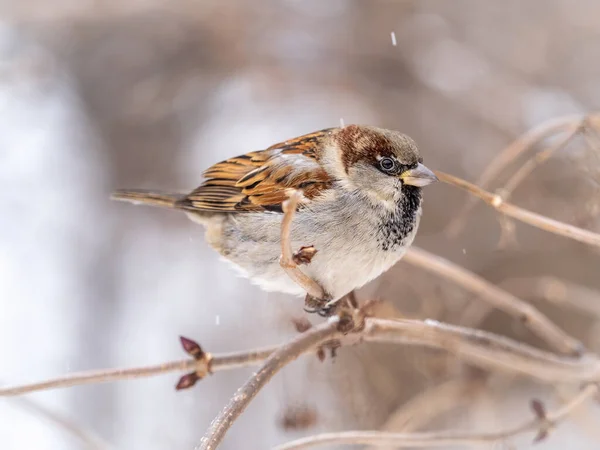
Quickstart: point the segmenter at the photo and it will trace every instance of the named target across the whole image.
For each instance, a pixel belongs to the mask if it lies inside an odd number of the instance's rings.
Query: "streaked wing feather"
[[[310,200],[316,197],[331,185],[332,180],[321,166],[318,159],[318,147],[333,129],[325,129],[273,145],[265,150],[253,152],[226,160],[210,167],[204,174],[205,182],[178,203],[187,210],[226,212],[271,211],[281,211],[281,205],[287,198],[286,190],[290,188],[302,189],[306,198]]]

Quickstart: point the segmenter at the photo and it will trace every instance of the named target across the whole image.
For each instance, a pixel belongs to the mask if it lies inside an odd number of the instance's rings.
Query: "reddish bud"
[[[190,388],[195,385],[196,382],[200,379],[198,375],[194,372],[190,373],[182,376],[179,380],[176,386],[176,390],[181,390]]]
[[[204,357],[204,353],[202,349],[198,343],[186,337],[180,336],[180,341],[184,351],[198,361]]]

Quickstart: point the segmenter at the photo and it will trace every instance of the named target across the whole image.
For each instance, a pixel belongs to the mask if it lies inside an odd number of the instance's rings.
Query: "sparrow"
[[[349,125],[341,128],[330,128],[297,137],[271,146],[264,150],[255,151],[217,163],[204,172],[204,181],[199,187],[187,194],[131,189],[113,192],[112,199],[169,208],[184,212],[194,221],[204,226],[206,240],[221,256],[262,289],[302,296],[307,293],[290,278],[280,265],[281,246],[280,237],[283,214],[282,204],[288,197],[290,189],[300,190],[303,194],[290,229],[292,249],[313,245],[317,252],[307,265],[302,266],[303,272],[319,284],[327,294],[328,306],[382,274],[400,260],[415,238],[422,212],[422,187],[438,180],[435,174],[425,166],[414,141],[405,134],[371,126]]]

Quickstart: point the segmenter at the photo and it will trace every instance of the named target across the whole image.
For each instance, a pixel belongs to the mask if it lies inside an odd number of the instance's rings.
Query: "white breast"
[[[301,266],[303,271],[318,282],[335,300],[376,278],[391,267],[403,256],[406,247],[410,245],[416,233],[420,212],[416,215],[417,222],[401,246],[391,250],[383,250],[376,237],[382,220],[375,209],[367,208],[352,198],[338,199],[333,203],[315,205],[310,210],[302,210],[297,213],[292,226],[291,236],[293,250],[312,244],[318,251],[310,264]],[[212,244],[223,256],[240,270],[241,274],[265,290],[304,296],[306,292],[291,280],[279,265],[281,213],[249,213],[228,216],[219,231],[220,239]]]

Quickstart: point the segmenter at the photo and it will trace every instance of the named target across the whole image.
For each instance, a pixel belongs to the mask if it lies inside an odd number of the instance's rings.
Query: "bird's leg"
[[[331,299],[320,285],[301,270],[299,265],[304,264],[309,264],[317,251],[313,246],[301,247],[297,252],[293,253],[291,247],[290,230],[292,221],[302,194],[300,191],[295,190],[290,193],[288,200],[282,203],[282,207],[284,214],[281,226],[281,250],[280,265],[292,280],[304,289],[308,295],[316,299],[319,299],[326,303]]]

